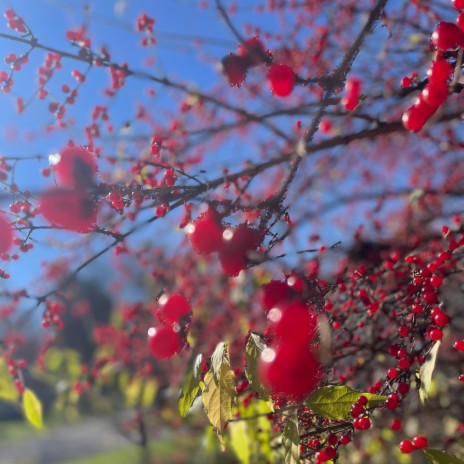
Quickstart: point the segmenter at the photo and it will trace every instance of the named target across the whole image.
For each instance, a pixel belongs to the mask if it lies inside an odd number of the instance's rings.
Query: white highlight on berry
[[[185,228],[186,233],[189,234],[193,234],[193,233],[195,229],[195,225],[193,223],[189,223]]]
[[[229,228],[228,228],[224,230],[223,235],[223,239],[228,241],[231,240],[234,234],[233,230]]]
[[[267,319],[271,322],[275,323],[279,321],[280,320],[282,316],[282,312],[279,308],[275,307],[268,312]]]
[[[157,332],[156,328],[152,327],[148,329],[148,333],[147,331],[149,337],[153,337],[156,333]]]
[[[168,296],[167,294],[163,294],[159,299],[158,301],[160,305],[165,305],[168,300]]]
[[[275,358],[276,354],[274,350],[270,348],[267,348],[262,351],[261,356],[262,361],[267,363],[272,362]]]

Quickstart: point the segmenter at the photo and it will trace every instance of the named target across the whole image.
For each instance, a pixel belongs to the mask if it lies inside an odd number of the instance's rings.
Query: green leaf
[[[141,399],[141,406],[145,408],[152,406],[155,399],[156,394],[158,390],[158,386],[157,382],[153,379],[149,379],[151,380],[145,380]]]
[[[228,346],[225,342],[221,342],[217,344],[217,345],[211,357],[211,368],[216,379],[218,380],[222,364],[230,364],[228,350]]]
[[[228,363],[222,363],[219,369],[219,378],[217,381],[211,369],[208,371],[204,378],[204,386],[202,394],[202,399],[206,414],[210,422],[215,428],[222,445],[224,444],[223,433],[226,425],[233,416],[233,405],[236,397],[235,382],[235,376],[233,371]]]
[[[189,366],[182,385],[178,405],[179,411],[181,416],[185,417],[188,413],[197,395],[200,388],[200,368],[202,357],[201,353],[194,358],[193,363]]]
[[[23,395],[23,408],[24,414],[29,423],[40,430],[43,427],[42,416],[42,405],[40,401],[34,393],[34,392],[26,388]]]
[[[230,435],[230,444],[232,449],[241,463],[246,464],[250,464],[250,435],[246,421],[238,421],[236,422],[230,422],[228,428]]]
[[[345,386],[327,386],[319,389],[308,397],[306,402],[313,412],[325,418],[339,420],[347,419],[351,418],[350,412],[353,404],[357,401],[360,396],[365,396],[368,400],[367,407],[375,407],[380,403],[386,401],[387,396],[384,396],[360,392]]]
[[[464,461],[452,455],[450,455],[445,452],[435,449],[427,448],[423,450],[423,451],[426,458],[429,464],[464,464]]]
[[[285,452],[285,457],[284,464],[298,464],[300,460],[300,440],[298,428],[298,420],[295,412],[293,417],[289,419],[284,429],[282,437],[282,442]]]
[[[269,400],[269,395],[268,393],[259,380],[258,373],[258,364],[261,353],[267,347],[259,335],[251,333],[246,346],[246,376],[252,388],[258,393],[260,398],[264,400]]]
[[[12,378],[8,370],[7,363],[2,359],[0,359],[0,399],[7,401],[15,402],[19,399],[19,395]]]
[[[419,393],[422,404],[428,400],[432,379],[433,372],[435,368],[438,352],[441,345],[441,341],[437,341],[427,355],[425,361],[422,365],[419,371],[419,378],[420,382]]]

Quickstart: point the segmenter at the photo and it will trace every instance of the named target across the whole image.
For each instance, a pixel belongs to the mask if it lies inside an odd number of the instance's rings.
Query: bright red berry
[[[446,82],[450,77],[453,71],[451,64],[446,60],[442,58],[437,58],[432,64],[430,68],[427,73],[429,78],[429,82]]]
[[[403,440],[400,444],[399,446],[400,450],[403,454],[409,454],[413,452],[416,449],[414,444],[409,440]]]
[[[414,446],[419,449],[426,448],[428,445],[428,440],[425,436],[419,435],[414,438],[413,441]]]
[[[397,431],[401,429],[402,425],[402,421],[399,419],[394,419],[390,425],[390,429],[394,431]]]
[[[275,63],[270,66],[267,76],[267,78],[270,84],[271,92],[275,95],[279,97],[286,97],[291,94],[295,85],[295,75],[291,67],[288,66],[288,65]]]
[[[464,0],[451,0],[451,3],[453,7],[459,11],[464,10]]]
[[[321,379],[321,367],[315,355],[306,346],[296,346],[292,344],[280,343],[275,349],[267,348],[262,353],[259,366],[259,374],[262,382],[269,390],[275,394],[281,395],[295,401],[301,401],[313,391],[316,389]]]
[[[154,357],[160,359],[167,359],[172,357],[179,352],[182,346],[179,335],[171,327],[160,327],[156,329],[154,328],[149,329],[148,334],[148,341],[149,347]]]
[[[210,206],[208,210],[201,214],[192,222],[186,227],[186,231],[191,244],[197,253],[202,254],[209,254],[220,250],[223,242],[223,227],[221,223],[219,214]]]
[[[171,295],[162,295],[159,300],[159,307],[156,314],[161,323],[172,325],[183,323],[184,325],[191,318],[192,312],[191,305],[185,296],[179,292]]]
[[[453,344],[454,348],[458,351],[464,351],[464,340],[458,340]]]
[[[432,43],[438,50],[444,51],[448,50],[455,49],[464,45],[464,33],[456,24],[444,21],[439,23],[437,27],[433,33],[431,37]]]

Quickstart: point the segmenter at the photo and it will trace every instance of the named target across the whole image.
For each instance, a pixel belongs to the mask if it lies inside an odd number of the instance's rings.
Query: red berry
[[[390,429],[394,431],[397,431],[401,429],[402,425],[402,421],[399,419],[394,419],[390,425]]]
[[[451,3],[453,7],[459,11],[464,10],[464,0],[451,0]]]
[[[316,389],[321,379],[321,367],[315,355],[306,346],[296,346],[292,344],[281,343],[274,349],[267,348],[262,353],[259,366],[259,374],[262,382],[272,393],[281,395],[295,401],[301,401],[313,391]]]
[[[417,132],[422,129],[428,120],[436,111],[436,107],[432,107],[424,101],[423,97],[419,97],[416,103],[412,106],[408,108],[405,112],[402,117],[403,126],[410,132]]]
[[[430,278],[430,284],[435,288],[440,288],[443,284],[443,276],[439,275],[435,275]]]
[[[68,187],[90,187],[94,182],[94,176],[98,169],[97,163],[93,155],[84,148],[77,146],[68,146],[60,152],[59,161],[53,166],[61,185]]]
[[[458,26],[461,30],[464,30],[464,13],[460,13],[457,18],[456,22]]]
[[[464,42],[464,33],[456,24],[444,21],[439,23],[437,27],[433,33],[431,37],[432,43],[438,50],[444,51],[454,49],[463,46]]]
[[[209,254],[220,250],[222,244],[223,228],[221,223],[219,214],[215,210],[210,207],[207,211],[201,214],[192,222],[186,227],[186,229],[190,242],[197,253],[202,254]]]
[[[282,303],[277,307],[272,308],[268,314],[268,319],[271,323],[270,328],[273,333],[287,344],[303,346],[307,345],[314,339],[317,326],[317,317],[315,313],[310,312],[304,303],[300,302],[293,302],[288,304]]]
[[[234,54],[230,54],[222,59],[222,64],[223,72],[227,79],[230,85],[234,87],[240,87],[244,82],[246,78],[247,70],[247,59],[241,57]]]
[[[261,240],[261,235],[258,230],[250,227],[246,224],[242,224],[234,228],[228,228],[224,230],[221,248],[219,252],[219,258],[221,266],[226,275],[231,276],[238,276],[241,270],[245,269],[247,264],[247,253],[257,248]]]
[[[441,330],[439,329],[433,329],[429,332],[429,336],[431,340],[435,341],[439,341],[443,338],[443,334]]]
[[[172,325],[181,323],[185,324],[191,318],[192,312],[191,306],[186,297],[180,293],[176,293],[169,296],[164,294],[159,298],[159,307],[156,314],[161,323]]]
[[[449,92],[448,85],[444,82],[439,82],[435,81],[428,84],[424,89],[421,94],[421,98],[423,98],[424,102],[429,105],[433,108],[437,108],[444,103],[448,96]]]
[[[406,326],[401,326],[398,331],[399,336],[403,338],[407,337],[409,333],[409,328]]]
[[[0,253],[6,253],[10,249],[13,244],[13,238],[14,240],[12,228],[7,220],[5,215],[0,213]]]
[[[182,347],[179,335],[170,327],[161,327],[156,329],[154,328],[149,329],[148,334],[148,339],[149,347],[154,357],[160,359],[167,359],[173,357]]]
[[[426,448],[428,445],[428,440],[425,436],[419,435],[414,438],[413,441],[414,446],[419,449]]]
[[[449,322],[449,318],[443,311],[439,310],[437,311],[436,311],[434,316],[433,317],[434,321],[436,325],[442,327],[448,324]]]
[[[270,84],[271,92],[275,95],[279,97],[286,97],[291,94],[295,85],[295,75],[293,71],[288,65],[275,63],[270,66],[267,76],[267,78]]]
[[[263,305],[266,310],[270,310],[280,302],[286,299],[289,293],[289,287],[285,282],[273,280],[267,284],[264,284],[261,288],[261,300]]]
[[[409,454],[413,452],[416,449],[413,443],[409,440],[403,440],[400,444],[399,446],[400,450],[403,454]]]
[[[437,58],[432,64],[430,68],[427,73],[430,83],[434,82],[438,82],[442,83],[448,81],[453,70],[451,64],[446,60],[442,58]]]
[[[95,202],[87,193],[70,190],[58,189],[53,189],[42,194],[39,199],[39,205],[41,213],[51,224],[78,232],[85,233],[91,231],[96,222],[97,210],[97,206]]]
[[[458,340],[453,344],[454,348],[458,351],[464,351],[464,340]]]
[[[344,107],[349,111],[354,111],[358,104],[361,87],[361,81],[355,78],[351,78],[347,80],[345,88],[345,94],[341,102]]]

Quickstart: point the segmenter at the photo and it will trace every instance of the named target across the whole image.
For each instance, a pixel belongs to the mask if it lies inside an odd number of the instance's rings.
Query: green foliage
[[[22,400],[23,410],[25,417],[30,424],[39,429],[43,428],[42,415],[42,405],[40,401],[34,393],[29,389],[25,389]]]
[[[294,413],[293,417],[290,418],[285,426],[282,437],[282,442],[285,452],[285,464],[298,464],[300,460],[300,440],[298,428],[298,421],[296,413]]]
[[[193,359],[192,363],[188,366],[181,389],[178,405],[179,411],[182,417],[185,417],[188,413],[200,389],[200,375],[201,373],[200,368],[202,357],[201,353]]]
[[[423,450],[429,464],[464,464],[464,461],[452,455],[450,455],[445,452],[435,449],[427,448]]]
[[[17,402],[19,398],[19,395],[12,378],[8,370],[7,364],[4,359],[0,358],[0,399],[3,400],[13,402]]]
[[[368,399],[367,407],[375,407],[380,403],[386,401],[387,396],[384,396],[360,392],[345,386],[327,386],[319,389],[308,397],[306,404],[310,407],[312,411],[321,416],[328,419],[340,420],[351,419],[350,413],[353,403],[357,401],[360,396],[364,396]]]
[[[265,348],[265,344],[259,335],[251,333],[246,346],[246,376],[252,388],[258,393],[260,398],[267,401],[269,399],[269,395],[259,380],[257,372],[259,358],[262,352]]]
[[[432,382],[432,378],[433,372],[435,368],[438,352],[441,345],[441,341],[437,341],[434,345],[428,354],[425,361],[420,368],[418,376],[420,384],[419,392],[422,403],[426,402],[428,398]]]

